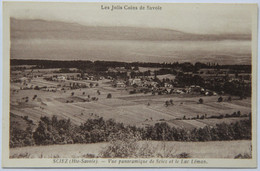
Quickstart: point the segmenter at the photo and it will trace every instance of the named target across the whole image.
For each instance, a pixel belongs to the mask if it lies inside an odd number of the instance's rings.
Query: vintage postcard
[[[2,167],[93,167],[178,167],[257,168],[256,122],[257,106],[256,96],[257,79],[257,4],[217,4],[139,3],[26,2],[3,2],[3,98],[3,108]]]

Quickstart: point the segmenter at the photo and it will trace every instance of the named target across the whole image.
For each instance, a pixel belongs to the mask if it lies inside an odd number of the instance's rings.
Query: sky
[[[224,38],[233,34],[238,35],[247,35],[247,37],[251,37],[252,6],[246,5],[188,4],[151,4],[95,3],[86,4],[84,3],[51,3],[51,7],[49,3],[31,3],[28,5],[22,4],[13,5],[10,11],[10,15],[15,24],[11,24],[11,58],[16,59],[44,59],[67,60],[109,60],[133,62],[137,61],[144,62],[173,62],[177,61],[182,62],[216,62],[220,64],[251,64],[251,39],[245,39],[230,39]],[[154,11],[148,10],[102,10],[101,5],[109,7],[120,5],[124,8],[125,5],[139,8],[141,6],[159,6],[163,9]],[[202,40],[188,34],[208,36],[211,40]],[[174,40],[169,39],[169,37],[178,37],[179,34],[183,35],[186,39]],[[215,39],[211,35],[220,35],[221,39]],[[194,40],[186,40],[189,36]]]
[[[110,3],[111,4],[103,3],[98,4],[92,3],[88,4],[76,3],[63,3],[65,4],[39,5],[35,4],[30,6],[20,5],[11,12],[11,16],[20,19],[39,19],[69,22],[95,26],[123,26],[146,27],[154,27],[178,30],[189,33],[208,34],[231,33],[235,34],[246,33],[251,33],[251,23],[252,11],[249,5],[221,5],[213,4],[209,5],[181,4],[170,5],[166,4],[148,4],[150,6],[161,6],[163,10],[142,10],[101,10],[101,5],[110,7],[118,5],[125,6],[125,5],[138,7],[143,6],[147,6],[147,4],[130,4]]]

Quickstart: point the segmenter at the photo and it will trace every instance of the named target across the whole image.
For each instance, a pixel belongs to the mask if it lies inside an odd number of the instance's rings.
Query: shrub
[[[29,158],[30,156],[30,154],[26,152],[26,153],[15,154],[10,156],[10,158]]]
[[[165,104],[166,107],[168,107],[170,103],[169,101],[166,101]]]
[[[115,134],[111,134],[109,138],[109,143],[110,143],[106,149],[100,153],[100,156],[106,158],[123,158],[138,157],[138,155],[137,155],[139,147],[138,146],[137,141],[141,140],[141,137],[137,135],[135,135],[131,132],[128,133],[121,131]]]
[[[110,92],[107,96],[107,98],[112,98],[112,96]]]
[[[191,158],[190,154],[189,154],[185,152],[179,154],[175,157],[180,158]]]
[[[140,142],[144,144],[140,145],[139,149],[138,150],[138,154],[135,156],[147,158],[153,157],[157,157],[155,156],[156,152],[156,149],[152,147],[151,146],[149,142],[148,141],[142,142]]]
[[[34,95],[33,98],[34,101],[37,97],[37,95]]]
[[[220,114],[222,115],[219,115],[218,119],[223,119],[224,117],[224,115]]]
[[[95,154],[91,154],[87,153],[88,154],[84,154],[83,153],[82,158],[95,158],[96,157]]]
[[[24,120],[28,121],[28,116],[23,116],[23,118]]]
[[[218,102],[222,102],[223,100],[222,96],[221,98],[220,96],[218,99]]]
[[[134,90],[129,91],[129,94],[135,94],[136,92],[135,88]]]
[[[234,157],[236,159],[251,159],[252,157],[252,155],[247,153],[243,154],[244,155],[240,154],[239,154]]]
[[[17,147],[30,146],[34,145],[34,142],[33,135],[31,127],[28,126],[25,130],[18,129],[14,127],[11,124],[10,129],[10,140],[9,144],[10,148]]]

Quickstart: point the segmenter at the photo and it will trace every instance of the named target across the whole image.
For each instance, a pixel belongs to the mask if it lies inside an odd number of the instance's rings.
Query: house
[[[179,89],[175,89],[171,91],[173,92],[172,93],[180,94],[184,94],[185,92]]]
[[[167,88],[165,89],[167,94],[171,94],[173,91],[173,89],[171,88]]]
[[[22,84],[25,84],[30,81],[29,80],[27,77],[23,77],[19,79]]]
[[[187,75],[193,75],[193,72],[185,72],[182,74]]]
[[[126,87],[126,84],[122,82],[117,82],[116,85],[116,87]]]
[[[151,84],[154,88],[155,87],[159,84],[156,82],[152,81]]]
[[[137,84],[135,85],[141,86],[142,82],[143,81],[139,78],[134,78],[136,79],[129,79],[130,84],[132,85]]]
[[[65,81],[66,79],[66,77],[62,75],[58,76],[57,75],[57,80],[60,81]]]
[[[164,83],[164,87],[167,88],[173,88],[173,85],[168,83]]]

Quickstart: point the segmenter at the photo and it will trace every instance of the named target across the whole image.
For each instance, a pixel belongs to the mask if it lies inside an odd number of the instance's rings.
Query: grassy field
[[[233,158],[239,154],[251,154],[250,147],[252,141],[244,140],[239,141],[224,141],[202,142],[175,142],[171,141],[167,142],[149,141],[147,142],[145,141],[139,142],[139,146],[140,145],[148,144],[148,147],[154,150],[155,153],[159,153],[170,152],[174,155],[177,155],[183,153],[188,153],[191,158]],[[100,152],[109,144],[107,143],[96,143],[94,144],[83,144],[61,145],[39,146],[30,147],[14,148],[10,149],[10,157],[15,158],[21,156],[25,156],[29,158],[49,158],[60,157],[64,158],[69,157],[88,157],[90,156],[95,157],[99,156]]]

